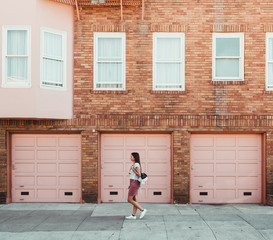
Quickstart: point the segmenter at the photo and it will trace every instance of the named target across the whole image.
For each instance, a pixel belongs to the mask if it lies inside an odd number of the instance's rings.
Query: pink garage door
[[[80,135],[51,135],[47,134],[31,135],[16,134],[12,136],[12,202],[80,202],[81,180],[81,139]]]
[[[139,201],[144,202],[170,203],[170,191],[171,181],[170,177],[171,173],[170,168],[170,135],[164,135],[160,134],[152,135],[125,135],[103,134],[101,142],[101,190],[101,198],[102,202],[122,202],[127,200],[129,181],[129,171],[131,164],[130,157],[132,152],[139,152],[141,160],[141,164],[144,172],[148,173],[149,179],[145,185],[143,185],[139,194]]]
[[[236,134],[225,135],[193,134],[191,138],[191,197],[192,203],[261,203],[261,135],[257,134],[234,135]]]

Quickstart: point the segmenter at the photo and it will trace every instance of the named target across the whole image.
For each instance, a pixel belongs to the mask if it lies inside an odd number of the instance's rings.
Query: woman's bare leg
[[[133,206],[133,215],[135,216],[137,211],[137,207],[135,206]],[[136,202],[137,202],[137,198],[135,195],[132,199]]]
[[[134,200],[136,200],[135,196],[128,196],[128,202],[132,204],[134,206],[133,211],[133,215],[135,215],[134,211],[135,212],[136,212],[138,208],[140,211],[143,211],[143,208],[139,205],[137,201]]]

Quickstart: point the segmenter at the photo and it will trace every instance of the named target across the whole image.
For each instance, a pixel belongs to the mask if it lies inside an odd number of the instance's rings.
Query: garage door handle
[[[15,170],[15,166],[16,165],[12,164],[12,170]]]
[[[195,169],[194,168],[193,164],[192,166],[191,164],[191,170]]]

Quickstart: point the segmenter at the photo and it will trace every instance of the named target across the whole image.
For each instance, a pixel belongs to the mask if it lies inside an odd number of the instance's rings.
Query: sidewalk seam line
[[[238,215],[239,219],[240,218],[251,226],[255,231],[259,233],[259,234],[263,239],[267,239],[265,238],[264,237],[260,232],[259,230],[255,228],[252,224],[242,217],[243,216]]]

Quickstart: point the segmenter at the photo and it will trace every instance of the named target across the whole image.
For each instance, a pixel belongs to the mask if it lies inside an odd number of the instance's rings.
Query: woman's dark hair
[[[136,163],[139,163],[141,166],[139,153],[135,152],[134,152],[130,154],[134,157]]]

